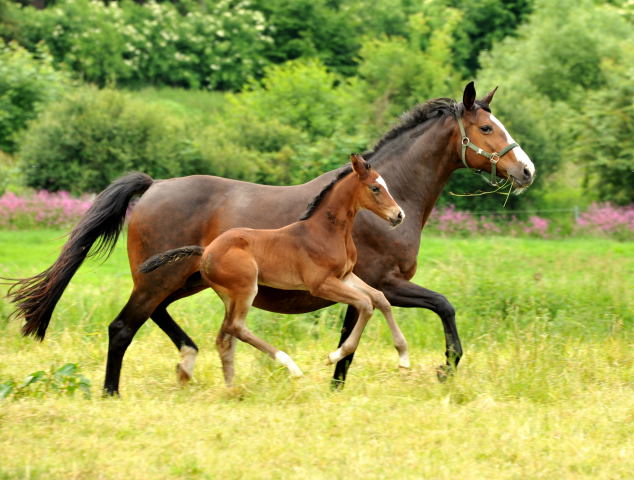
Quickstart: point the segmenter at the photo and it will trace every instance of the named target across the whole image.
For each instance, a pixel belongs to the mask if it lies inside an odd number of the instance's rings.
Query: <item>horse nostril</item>
[[[523,170],[523,174],[525,179],[530,179],[532,175],[530,171],[526,166]]]
[[[401,221],[403,220],[403,216],[402,212],[399,212],[397,218],[400,222]]]

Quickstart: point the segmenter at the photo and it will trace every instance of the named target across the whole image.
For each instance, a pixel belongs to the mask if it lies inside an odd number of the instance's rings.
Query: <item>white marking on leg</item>
[[[328,359],[331,364],[337,363],[337,362],[343,358],[341,348],[338,348],[336,351],[332,352],[328,355]]]
[[[403,351],[405,352],[399,352],[399,367],[409,369],[411,365],[410,366],[410,361],[408,351]]]
[[[177,366],[178,375],[178,379],[180,383],[185,383],[190,380],[193,376],[193,372],[196,359],[197,355],[197,350],[189,346],[185,345],[180,348],[181,362]]]
[[[300,377],[304,374],[299,367],[295,363],[289,355],[282,351],[278,351],[275,355],[275,359],[280,363],[286,367],[287,367],[292,377]]]
[[[533,177],[535,173],[535,167],[529,156],[524,152],[522,148],[518,146],[513,149],[514,155],[515,153],[515,158],[527,168]],[[516,143],[512,137],[501,122],[491,113],[490,117],[493,122],[506,134],[507,140],[509,144]]]

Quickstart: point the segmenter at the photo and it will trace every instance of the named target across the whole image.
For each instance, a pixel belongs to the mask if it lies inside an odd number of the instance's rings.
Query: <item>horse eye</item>
[[[491,126],[489,125],[483,125],[485,126],[481,126],[480,129],[483,133],[488,134],[492,133],[493,130]]]
[[[379,187],[375,185],[371,185],[370,188],[372,192],[376,194],[380,192],[380,188]]]

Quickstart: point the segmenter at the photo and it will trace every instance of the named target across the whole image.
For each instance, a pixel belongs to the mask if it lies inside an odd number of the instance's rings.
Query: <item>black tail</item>
[[[153,179],[144,173],[132,173],[116,180],[97,196],[94,202],[84,216],[70,233],[60,255],[53,265],[44,271],[32,277],[18,280],[8,279],[13,283],[6,296],[17,306],[11,316],[24,316],[25,322],[22,330],[23,336],[32,335],[43,341],[53,311],[58,301],[74,274],[87,256],[102,255],[109,256],[115,245],[122,229],[129,204],[133,196],[144,193],[153,183]],[[96,246],[90,250],[96,241]]]
[[[142,273],[149,273],[166,264],[173,263],[192,256],[200,256],[203,254],[204,248],[199,246],[188,246],[174,249],[152,256],[140,265],[139,270]]]

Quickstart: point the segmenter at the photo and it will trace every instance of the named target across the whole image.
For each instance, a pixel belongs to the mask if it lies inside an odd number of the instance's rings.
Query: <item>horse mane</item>
[[[341,169],[332,181],[323,188],[314,198],[309,204],[305,212],[301,216],[298,220],[305,220],[311,217],[315,211],[323,201],[327,194],[334,186],[337,183],[344,177],[348,175],[352,170],[350,163]]]
[[[449,115],[458,116],[462,116],[464,109],[463,105],[450,98],[442,97],[441,98],[431,99],[421,104],[417,105],[401,116],[400,122],[381,138],[370,151],[363,153],[362,156],[366,161],[371,161],[372,157],[384,146],[391,141],[399,137],[404,133],[429,120],[441,118]],[[304,220],[310,218],[314,212],[334,185],[351,171],[350,165],[346,165],[337,175],[311,202],[299,220]],[[491,111],[488,104],[480,101],[476,101],[475,108],[482,108],[488,112]]]
[[[417,105],[401,116],[400,122],[381,138],[371,150],[363,154],[364,159],[368,161],[386,144],[397,138],[405,132],[410,130],[429,120],[441,118],[449,115],[458,116],[462,116],[464,109],[462,103],[458,103],[454,99],[442,97],[442,98],[431,99],[424,103]],[[489,112],[491,111],[488,104],[480,101],[476,101],[477,106]]]

